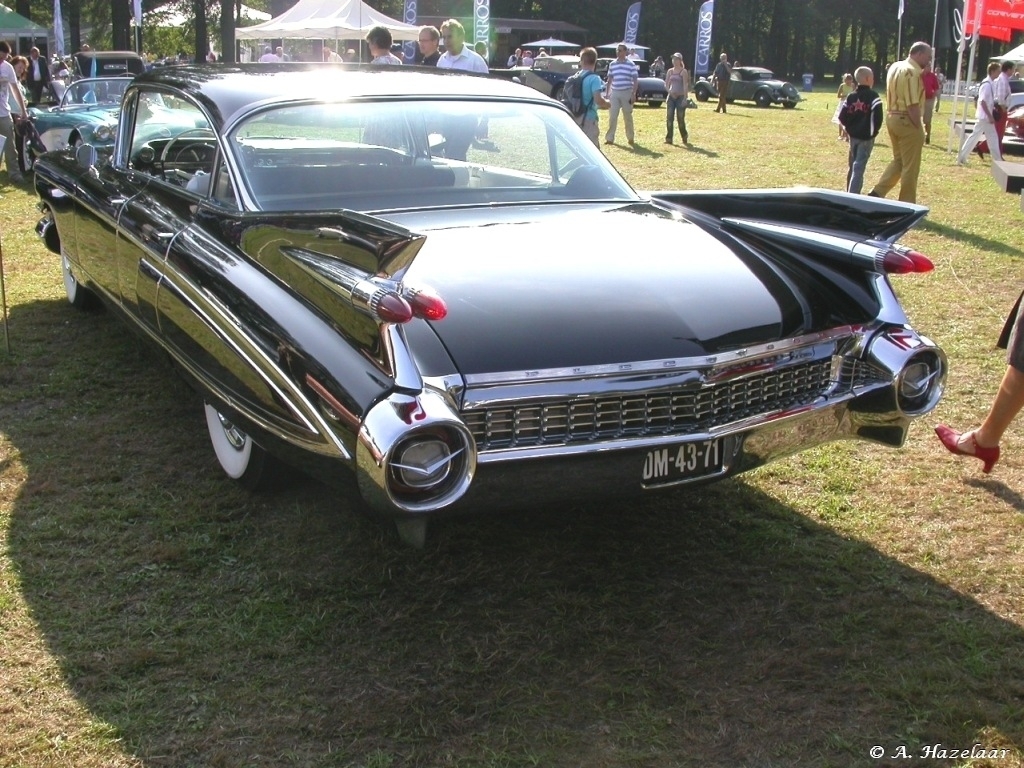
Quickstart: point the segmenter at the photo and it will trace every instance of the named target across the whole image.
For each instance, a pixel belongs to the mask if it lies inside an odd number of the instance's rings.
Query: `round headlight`
[[[103,142],[112,141],[115,133],[115,130],[113,126],[106,125],[102,125],[95,128],[93,135],[94,140]]]

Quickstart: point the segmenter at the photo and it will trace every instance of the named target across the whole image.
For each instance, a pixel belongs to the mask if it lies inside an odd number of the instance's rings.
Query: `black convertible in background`
[[[729,103],[736,101],[752,101],[759,107],[766,108],[774,104],[780,104],[785,108],[795,108],[802,98],[795,86],[776,77],[773,72],[761,67],[742,66],[732,68],[728,98]],[[706,101],[718,98],[718,92],[711,80],[701,79],[694,83],[692,90],[698,101]]]
[[[637,193],[621,178],[561,105],[525,86],[460,73],[365,66],[261,64],[176,66],[138,76],[126,91],[112,155],[102,160],[90,144],[41,156],[34,179],[44,214],[37,231],[61,260],[68,299],[79,308],[101,302],[167,353],[201,393],[213,451],[227,475],[257,489],[292,467],[360,493],[368,508],[396,523],[402,539],[422,546],[431,516],[546,501],[642,493],[722,478],[831,440],[854,438],[900,447],[913,420],[936,407],[947,367],[942,351],[912,329],[890,286],[889,274],[928,271],[929,260],[895,242],[927,209],[874,198],[811,189]],[[488,148],[473,143],[485,120]]]

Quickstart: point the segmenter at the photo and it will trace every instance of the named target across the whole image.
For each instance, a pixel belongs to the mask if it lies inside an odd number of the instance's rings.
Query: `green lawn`
[[[934,273],[893,278],[913,324],[946,348],[952,366],[946,398],[936,413],[919,422],[901,451],[850,443],[832,445],[720,484],[626,504],[598,500],[439,523],[419,553],[357,513],[354,501],[312,481],[275,496],[251,496],[222,477],[208,446],[199,403],[164,363],[108,314],[77,313],[64,300],[59,265],[33,235],[37,213],[28,187],[14,188],[0,171],[0,222],[12,353],[0,349],[0,768],[212,766],[504,767],[831,766],[934,765],[1021,767],[1024,755],[1024,439],[1012,429],[992,477],[946,454],[930,431],[940,421],[967,428],[983,416],[1005,364],[993,342],[1024,281],[1021,198],[997,191],[986,160],[959,169],[947,148],[949,105],[944,103],[924,158],[919,199],[932,213],[903,240],[935,261]],[[843,188],[847,152],[830,120],[836,96],[816,91],[796,110],[735,105],[723,116],[705,104],[688,115],[691,148],[664,145],[664,110],[637,108],[637,147],[604,147],[624,176],[640,189],[813,186]],[[939,743],[943,749],[1007,750],[993,760],[922,751]],[[882,136],[865,179],[869,189],[889,158]]]

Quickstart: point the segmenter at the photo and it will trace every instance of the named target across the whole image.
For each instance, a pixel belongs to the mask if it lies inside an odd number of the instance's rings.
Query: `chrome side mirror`
[[[97,159],[97,152],[94,146],[90,144],[83,144],[78,146],[75,152],[75,157],[78,164],[82,167],[86,169],[90,168],[96,165]]]

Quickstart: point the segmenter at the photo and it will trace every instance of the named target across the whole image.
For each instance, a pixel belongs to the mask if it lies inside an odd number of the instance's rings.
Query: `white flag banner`
[[[898,13],[898,20],[902,20],[904,13],[904,0],[899,0]]]
[[[63,24],[61,10],[60,0],[54,0],[54,22],[55,50],[58,56],[63,58],[65,54]]]
[[[141,27],[142,23],[142,4],[141,0],[133,0],[134,10],[134,18],[136,27]]]

